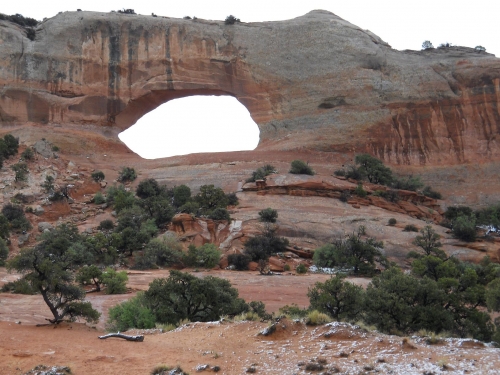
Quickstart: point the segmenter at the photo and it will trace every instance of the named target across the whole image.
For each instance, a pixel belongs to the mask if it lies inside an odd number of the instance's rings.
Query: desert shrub
[[[133,10],[135,9],[122,9],[117,11],[118,13],[127,14],[135,15],[137,13]]]
[[[60,149],[57,145],[53,145],[52,147],[52,151],[56,152],[60,151]]]
[[[33,295],[38,293],[38,291],[33,288],[30,284],[25,278],[23,278],[10,282],[8,282],[5,284],[0,288],[0,292],[9,292],[14,294]]]
[[[24,160],[33,160],[34,158],[34,153],[31,147],[27,147],[21,154],[21,158]]]
[[[15,181],[26,181],[29,173],[28,167],[26,163],[24,162],[20,162],[11,166],[11,168],[15,173]]]
[[[21,206],[9,204],[4,205],[2,209],[2,213],[4,217],[8,220],[10,224],[10,228],[17,232],[20,232],[30,230],[32,227],[30,223],[26,217],[23,209]]]
[[[460,216],[464,216],[468,217],[472,215],[473,214],[473,210],[469,207],[465,206],[451,206],[453,207],[448,207],[445,213],[444,214],[445,218],[451,221],[455,219]]]
[[[375,158],[368,154],[359,154],[361,155],[356,155],[355,160],[356,164],[359,165],[358,171],[369,180],[369,182],[376,184],[389,185],[393,180],[392,171],[382,163],[379,159]]]
[[[208,215],[217,208],[226,208],[228,204],[228,200],[226,195],[221,188],[217,188],[213,185],[202,185],[200,188],[200,192],[194,197],[194,201],[198,203],[202,214],[204,215]]]
[[[19,140],[12,135],[8,134],[4,136],[3,141],[5,147],[1,147],[4,153],[4,158],[10,158],[8,157],[18,154]]]
[[[106,199],[105,198],[101,192],[98,192],[94,195],[93,200],[94,203],[99,205],[105,203],[106,201]]]
[[[136,189],[136,195],[142,199],[144,199],[155,196],[159,195],[161,191],[161,187],[160,186],[156,180],[152,178],[151,178],[140,181]]]
[[[105,178],[105,176],[103,172],[101,171],[95,171],[91,173],[91,177],[95,182],[99,182],[104,180]]]
[[[308,313],[306,319],[306,324],[309,325],[323,325],[328,323],[332,321],[331,320],[330,318],[327,314],[317,311],[319,310],[313,310]]]
[[[41,185],[41,186],[46,193],[50,193],[54,191],[55,186],[54,185],[54,177],[49,175],[47,175],[44,182]]]
[[[375,271],[375,262],[386,265],[386,259],[382,254],[380,249],[383,247],[383,243],[370,238],[365,240],[361,238],[361,232],[349,234],[346,238],[337,239],[332,243],[321,247],[315,250],[313,257],[314,263],[319,267],[326,267],[330,268],[334,267],[347,268],[351,268],[354,274],[359,274],[372,275]]]
[[[403,231],[408,232],[418,232],[418,228],[414,225],[412,224],[408,224],[404,227]]]
[[[123,185],[119,185],[118,187],[114,186],[109,187],[106,192],[106,202],[114,207],[114,209],[118,212],[126,208],[131,208],[135,204],[136,200],[133,193],[127,190]]]
[[[434,47],[432,43],[428,40],[427,40],[422,43],[422,50],[433,49]]]
[[[229,264],[234,266],[236,270],[242,271],[244,270],[248,270],[248,266],[251,259],[247,254],[242,254],[237,253],[233,254],[228,255],[228,262]]]
[[[343,190],[340,195],[340,196],[339,200],[343,202],[348,202],[348,201],[351,197],[350,192],[347,190]]]
[[[106,219],[101,221],[98,227],[99,230],[110,230],[114,229],[114,225],[113,221],[109,219]]]
[[[393,188],[403,190],[416,191],[424,186],[423,182],[420,179],[420,177],[416,176],[415,177],[410,175],[405,178],[393,178],[391,185]]]
[[[150,375],[189,375],[188,373],[184,372],[180,366],[173,367],[162,365],[158,366],[157,366],[151,371]],[[215,368],[219,366],[215,366],[211,369],[216,373]],[[190,19],[190,17],[188,18],[184,17],[184,19]]]
[[[395,218],[390,218],[388,221],[388,225],[392,226],[396,225],[397,221]]]
[[[225,220],[229,222],[231,221],[229,213],[226,208],[219,208],[221,207],[214,209],[208,216],[210,219],[215,220]]]
[[[186,266],[191,267],[202,267],[208,269],[215,267],[219,262],[221,254],[220,250],[213,244],[208,243],[198,247],[191,245],[188,248],[188,252],[183,254],[182,261]]]
[[[180,185],[173,188],[173,198],[174,206],[176,207],[180,207],[186,204],[190,201],[191,197],[191,190],[188,186],[184,185]]]
[[[366,197],[367,196],[367,192],[363,189],[363,185],[361,184],[362,183],[358,184],[353,193],[358,196],[362,198]]]
[[[244,243],[245,252],[253,261],[266,260],[272,255],[280,252],[284,252],[289,243],[287,239],[276,237],[276,228],[268,224],[264,229],[263,234],[250,238]]]
[[[341,170],[335,170],[334,173],[335,176],[343,176],[345,177],[347,173],[346,172],[344,169],[339,169]]]
[[[271,174],[276,173],[276,169],[272,165],[268,164],[261,167],[259,168],[253,172],[252,173],[252,177],[248,178],[245,182],[254,182],[257,180],[261,180],[265,179],[265,177]]]
[[[10,224],[7,218],[2,214],[0,214],[0,238],[5,239],[5,240],[9,238],[10,234]]]
[[[6,20],[17,24],[24,27],[26,26],[33,27],[35,26],[40,22],[35,19],[27,17],[22,16],[24,15],[18,14],[10,15],[10,16],[3,14],[0,13],[0,20]]]
[[[171,270],[169,278],[157,279],[153,280],[145,294],[146,305],[155,313],[156,322],[164,324],[176,324],[185,319],[192,321],[214,321],[225,315],[237,315],[248,310],[248,305],[238,296],[238,292],[227,280],[209,276],[199,278],[187,273]]]
[[[182,255],[182,246],[179,241],[175,238],[169,237],[164,237],[161,239],[154,239],[149,242],[146,246],[144,250],[144,257],[151,260],[152,263],[158,266],[170,266],[180,262]]]
[[[137,175],[135,169],[130,167],[123,167],[121,171],[119,173],[119,177],[118,175],[117,181],[122,182],[127,182],[135,180],[137,177]]]
[[[128,277],[126,271],[122,271],[118,272],[110,268],[106,268],[102,274],[101,278],[102,282],[106,287],[105,294],[121,294],[126,293],[127,290],[126,285],[127,280],[128,282]]]
[[[116,332],[125,331],[132,328],[145,329],[155,328],[155,317],[153,312],[147,307],[143,292],[139,292],[135,297],[133,297],[127,301],[113,307],[109,308],[109,318],[107,324],[107,330]]]
[[[277,210],[271,208],[267,208],[262,210],[258,213],[260,217],[260,221],[263,222],[275,223],[278,217],[278,213]]]
[[[359,180],[363,180],[365,176],[362,171],[354,166],[350,166],[346,172],[345,177],[349,179]]]
[[[285,272],[287,272],[291,270],[291,268],[289,264],[285,264],[283,269],[284,269]]]
[[[239,18],[234,17],[233,15],[230,15],[226,17],[224,23],[227,25],[233,25],[233,24],[241,22]]]
[[[237,193],[232,192],[227,194],[226,195],[227,201],[227,205],[230,206],[237,206],[239,202],[238,198],[236,194]]]
[[[195,215],[199,212],[200,208],[199,204],[196,202],[190,201],[179,207],[178,211],[180,212],[187,213]]]
[[[4,266],[9,253],[9,249],[5,242],[1,237],[0,240],[0,266]]]
[[[295,160],[291,162],[291,168],[288,172],[294,174],[299,174],[314,175],[315,173],[310,166],[301,160]]]
[[[306,266],[302,263],[300,263],[296,268],[295,270],[297,274],[303,274],[307,273],[307,269],[308,270]]]
[[[338,274],[323,283],[317,282],[313,287],[309,288],[308,295],[310,302],[310,308],[320,312],[328,314],[332,318],[336,320],[341,320],[356,321],[361,315],[363,311],[364,292],[362,288],[347,281],[344,275]]]
[[[76,275],[75,280],[82,285],[93,285],[96,291],[100,291],[100,287],[102,283],[102,278],[103,272],[95,265],[91,265],[89,266],[85,265],[77,271]]]
[[[265,304],[261,301],[252,301],[248,303],[248,304],[250,311],[258,315],[261,319],[268,320],[272,318],[272,315],[267,312],[265,306]]]
[[[304,308],[304,309],[300,308],[297,304],[293,304],[291,305],[286,305],[282,307],[279,309],[280,315],[284,315],[288,316],[292,318],[305,318],[310,310]]]
[[[440,237],[432,228],[429,224],[420,230],[420,234],[415,237],[413,244],[421,248],[425,256],[432,255],[444,258],[447,256],[440,248],[442,245],[440,241],[439,242]]]
[[[435,199],[442,199],[442,194],[434,190],[429,186],[427,186],[422,190],[422,194],[425,196]]]
[[[475,241],[476,237],[476,217],[473,215],[468,216],[462,215],[455,218],[452,223],[452,232],[454,237],[467,242],[471,242]]]
[[[474,48],[475,52],[479,53],[487,51],[486,50],[486,48],[480,45],[479,45]]]

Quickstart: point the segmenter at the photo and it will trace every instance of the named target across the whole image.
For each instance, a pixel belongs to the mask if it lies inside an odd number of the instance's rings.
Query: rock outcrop
[[[496,139],[500,125],[500,60],[489,54],[460,46],[420,51],[396,51],[377,36],[325,11],[313,11],[302,17],[287,21],[225,25],[223,21],[189,20],[115,13],[71,12],[62,13],[39,24],[33,41],[27,38],[25,30],[7,21],[0,21],[0,121],[2,125],[61,124],[62,128],[72,126],[91,132],[101,132],[104,128],[110,137],[134,124],[141,116],[171,99],[200,94],[233,95],[247,107],[261,131],[260,150],[294,150],[333,151],[349,153],[370,152],[392,164],[429,164],[458,163],[500,159],[500,147]]]

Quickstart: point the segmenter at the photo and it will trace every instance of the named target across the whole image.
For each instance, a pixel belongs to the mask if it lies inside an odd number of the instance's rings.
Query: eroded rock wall
[[[134,124],[140,117],[168,100],[196,94],[233,95],[248,108],[261,130],[260,150],[293,150],[302,149],[351,153],[370,152],[393,164],[440,164],[499,160],[499,146],[496,139],[500,125],[500,60],[487,53],[475,53],[472,49],[456,47],[416,52],[394,50],[377,36],[325,11],[313,11],[302,17],[287,21],[226,25],[221,21],[187,20],[113,13],[73,12],[62,13],[37,25],[35,41],[28,40],[23,29],[6,21],[0,21],[0,120],[2,124],[26,124],[97,125],[114,130],[113,134]]]

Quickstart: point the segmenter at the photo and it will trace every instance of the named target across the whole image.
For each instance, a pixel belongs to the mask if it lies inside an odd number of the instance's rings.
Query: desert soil
[[[147,272],[129,272],[130,293],[123,295],[88,294],[88,298],[103,315],[97,326],[80,323],[63,323],[58,326],[35,327],[50,315],[40,296],[26,296],[0,293],[0,374],[22,374],[39,364],[69,366],[75,374],[149,374],[154,367],[163,364],[171,366],[180,365],[186,372],[195,373],[203,365],[220,367],[219,374],[245,374],[248,368],[254,366],[258,374],[301,374],[312,373],[305,368],[310,363],[326,362],[322,371],[338,369],[341,373],[350,374],[377,372],[387,374],[430,374],[445,371],[450,374],[500,374],[500,351],[473,340],[446,339],[437,345],[428,345],[423,338],[412,337],[406,345],[401,337],[385,335],[340,323],[317,327],[310,327],[298,322],[284,319],[277,324],[277,332],[267,337],[257,335],[270,324],[258,322],[231,322],[191,323],[169,332],[132,330],[128,334],[145,334],[145,342],[139,343],[115,339],[99,340],[98,336],[104,334],[104,325],[109,307],[129,298],[139,290],[144,290],[153,278],[169,276],[167,270]],[[240,296],[247,300],[262,300],[270,311],[277,311],[282,305],[294,303],[307,307],[307,288],[316,282],[325,280],[329,276],[309,274],[304,276],[262,276],[254,272],[214,271],[192,273],[202,278],[206,274],[227,278],[239,290]],[[15,279],[19,275],[5,273],[5,269],[0,269],[0,284]],[[365,286],[369,280],[358,278],[351,281]]]

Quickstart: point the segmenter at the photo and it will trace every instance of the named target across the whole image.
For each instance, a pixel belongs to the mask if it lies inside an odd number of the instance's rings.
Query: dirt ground
[[[22,374],[39,364],[69,366],[75,374],[148,374],[157,365],[181,366],[183,370],[192,374],[208,364],[207,372],[216,365],[220,367],[219,374],[245,374],[251,366],[260,374],[300,374],[315,373],[305,369],[321,365],[325,371],[353,374],[378,372],[385,374],[408,374],[439,373],[444,370],[450,374],[498,374],[500,366],[500,350],[485,346],[473,340],[446,339],[437,345],[429,345],[421,338],[409,338],[409,344],[404,344],[401,337],[384,335],[342,323],[332,323],[326,326],[312,327],[286,319],[277,323],[276,332],[268,337],[258,335],[270,323],[252,322],[231,322],[191,323],[169,332],[132,330],[128,334],[145,334],[145,342],[139,343],[115,339],[99,340],[98,336],[104,334],[104,325],[109,307],[129,298],[139,290],[145,290],[153,278],[169,276],[167,270],[147,272],[129,272],[129,286],[131,293],[121,295],[88,294],[88,299],[103,315],[97,327],[78,323],[63,323],[58,326],[35,327],[36,323],[43,323],[50,313],[39,296],[25,296],[4,293],[0,295],[0,374]],[[200,277],[209,275],[227,278],[245,300],[262,300],[269,311],[277,311],[282,305],[295,303],[302,307],[308,306],[307,289],[316,282],[325,280],[330,276],[310,274],[302,276],[262,276],[255,272],[211,271],[192,273]],[[0,271],[0,285],[19,276],[7,273],[3,267]],[[365,286],[369,279],[356,278],[351,281]]]

